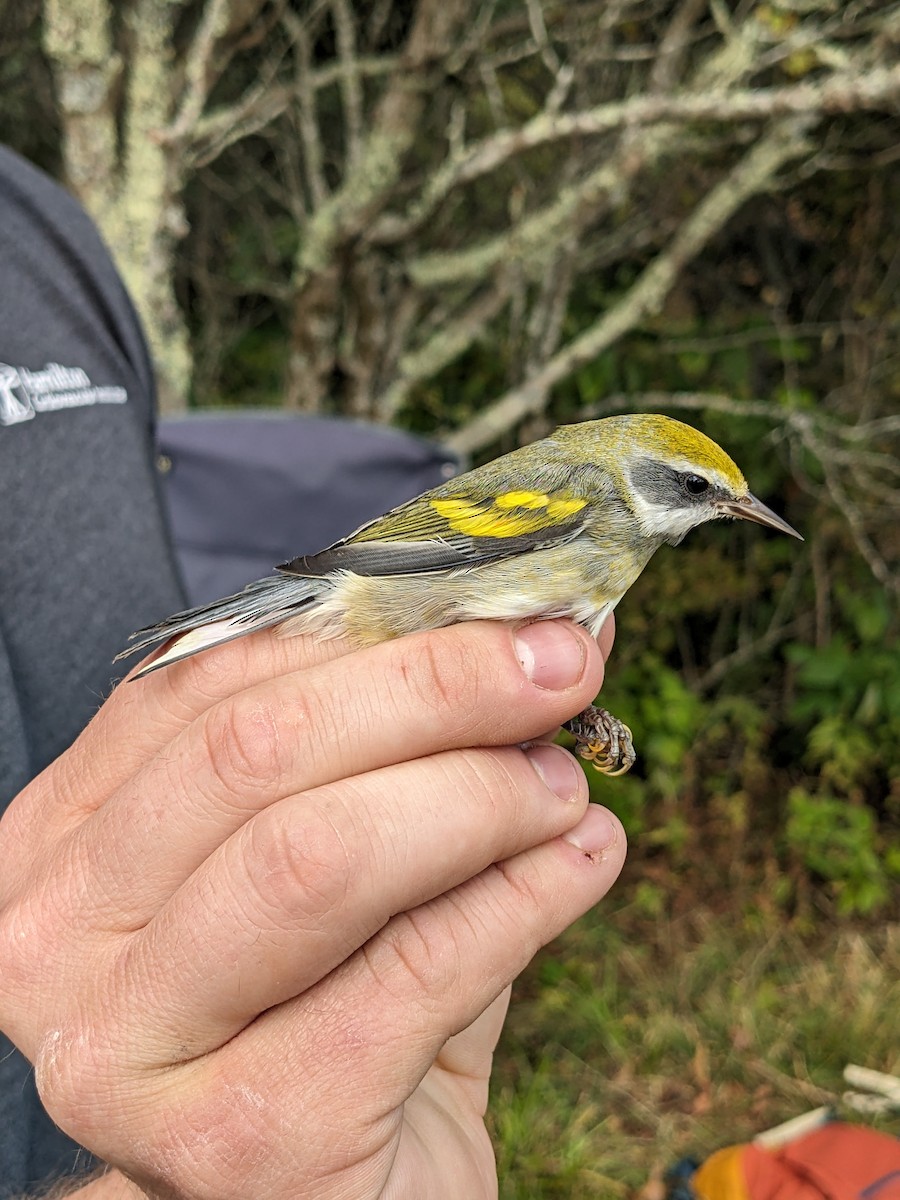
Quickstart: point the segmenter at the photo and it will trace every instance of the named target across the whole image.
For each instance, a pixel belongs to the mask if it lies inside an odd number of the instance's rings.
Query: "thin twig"
[[[856,68],[836,73],[820,83],[806,82],[779,88],[716,89],[699,94],[642,95],[572,114],[541,114],[517,129],[495,133],[472,146],[460,157],[448,159],[404,216],[384,223],[374,236],[377,241],[398,241],[427,219],[451,191],[493,171],[509,159],[537,147],[577,136],[597,136],[618,128],[633,128],[666,122],[687,122],[703,120],[731,123],[794,115],[842,112],[891,107],[900,96],[900,65],[873,69],[861,74]]]
[[[498,315],[509,301],[510,287],[507,279],[497,279],[487,289],[479,289],[472,300],[458,315],[446,321],[424,345],[401,356],[396,377],[377,402],[376,415],[378,420],[386,423],[393,419],[406,402],[414,387],[426,379],[430,378],[455,359],[486,333],[489,322]]]
[[[194,159],[201,166],[211,162],[236,141],[254,134],[273,122],[285,112],[298,94],[298,86],[290,84],[274,84],[257,80],[234,104],[222,106],[199,118],[191,136]],[[314,69],[308,65],[303,78],[303,87],[310,97],[340,81],[343,72],[340,64],[329,63]],[[378,77],[391,75],[398,67],[397,56],[359,58],[355,64],[358,77]],[[171,134],[167,127],[157,134],[160,141],[170,140]],[[287,11],[284,15],[285,25],[293,19],[299,24],[299,18]]]
[[[706,0],[682,0],[668,26],[660,44],[656,60],[650,74],[648,92],[652,94],[672,94],[679,77],[692,31],[695,24],[706,5]]]
[[[166,132],[169,139],[176,143],[183,141],[194,129],[202,113],[212,84],[218,76],[215,62],[217,43],[228,27],[230,14],[230,0],[208,0],[184,61],[185,88],[174,119]]]
[[[735,211],[752,195],[770,185],[781,166],[808,150],[807,122],[790,121],[774,126],[738,163],[685,220],[665,251],[661,252],[614,307],[556,355],[521,386],[509,392],[448,438],[447,443],[456,451],[467,455],[489,445],[524,418],[544,410],[553,386],[596,357],[661,305],[684,265],[723,227]]]
[[[364,125],[362,88],[357,64],[356,31],[353,13],[347,0],[332,0],[332,9],[337,35],[338,58],[343,68],[340,82],[344,111],[344,123],[346,147],[346,165],[348,170],[352,169],[358,160],[361,152]]]
[[[316,108],[316,92],[312,84],[310,37],[304,22],[293,14],[285,12],[285,24],[291,35],[296,57],[295,80],[297,104],[296,110],[308,186],[313,208],[320,208],[326,201],[328,193],[323,167],[324,155]]]

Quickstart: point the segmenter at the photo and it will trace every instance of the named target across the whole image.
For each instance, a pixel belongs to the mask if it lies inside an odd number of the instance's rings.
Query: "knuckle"
[[[508,752],[485,749],[465,749],[453,753],[444,767],[450,777],[447,786],[454,793],[464,793],[474,800],[485,828],[508,829],[508,822],[516,819],[517,801],[522,794],[523,780],[518,776],[513,764],[517,752],[512,749]]]
[[[6,903],[0,912],[0,998],[5,1018],[3,1028],[11,1032],[15,1014],[19,1014],[28,1025],[32,1025],[36,998],[44,992],[54,965],[71,950],[71,923],[64,912],[49,898],[50,888],[37,888]]]
[[[416,686],[416,698],[421,699],[442,710],[457,710],[462,702],[466,709],[472,705],[474,697],[475,670],[468,669],[462,645],[454,636],[437,638],[426,638],[423,645],[420,672],[412,678]]]
[[[47,1112],[62,1130],[103,1158],[122,1161],[124,1147],[129,1174],[152,1196],[189,1196],[196,1200],[234,1200],[254,1193],[251,1175],[263,1167],[273,1149],[264,1124],[267,1107],[263,1096],[241,1082],[226,1088],[227,1080],[215,1079],[219,1087],[205,1087],[158,1104],[159,1086],[143,1086],[141,1078],[123,1073],[118,1052],[106,1046],[98,1029],[70,1025],[48,1031],[34,1060],[37,1089]],[[216,1129],[218,1136],[210,1139],[209,1130]]]
[[[20,902],[6,904],[0,916],[0,994],[11,1004],[17,995],[27,995],[33,975],[35,955],[34,923],[27,908]]]
[[[265,788],[278,778],[283,768],[284,750],[283,721],[270,699],[245,695],[227,698],[206,712],[201,723],[202,751],[214,775],[231,790],[254,792]]]
[[[211,1069],[207,1086],[196,1090],[185,1107],[159,1114],[153,1126],[153,1138],[135,1146],[137,1160],[134,1176],[149,1195],[163,1197],[189,1197],[193,1200],[238,1200],[260,1194],[260,1179],[278,1151],[283,1129],[272,1125],[271,1098],[243,1076],[237,1078],[234,1072],[218,1064]]]
[[[246,826],[245,873],[261,919],[283,926],[306,922],[315,927],[320,924],[322,916],[341,906],[345,901],[353,874],[353,861],[345,837],[334,821],[320,811],[298,810],[298,804],[287,802],[260,813]]]
[[[401,914],[393,919],[372,950],[366,949],[370,968],[381,986],[403,1004],[413,1003],[418,1007],[441,1009],[445,1006],[448,995],[454,995],[459,991],[464,974],[461,954],[452,923],[443,922],[428,908]]]
[[[516,867],[512,862],[501,862],[492,865],[491,873],[501,885],[493,889],[492,923],[495,929],[502,929],[507,943],[516,946],[523,966],[532,959],[549,938],[547,931],[553,924],[555,915],[560,906],[539,878]]]
[[[433,632],[402,647],[397,669],[405,682],[412,705],[440,714],[442,721],[449,726],[471,724],[490,689],[490,673],[486,666],[486,656],[470,636],[466,637],[457,627]]]
[[[527,872],[513,868],[510,864],[502,861],[494,864],[494,869],[502,879],[505,886],[499,894],[506,902],[504,906],[510,918],[520,926],[531,914],[545,912],[547,908],[547,895],[540,879]],[[540,943],[536,943],[533,950],[537,949]]]
[[[109,1112],[101,1098],[115,1093],[110,1076],[110,1056],[103,1051],[104,1042],[98,1031],[71,1022],[50,1028],[43,1036],[34,1058],[35,1084],[45,1108],[56,1124],[72,1137],[83,1144],[97,1146],[109,1118]]]
[[[476,798],[480,809],[485,810],[496,820],[507,823],[524,819],[528,811],[527,797],[538,788],[544,788],[525,755],[518,747],[506,747],[465,749],[456,753],[458,768],[462,773],[459,784]]]
[[[264,1096],[257,1094],[255,1105],[236,1089],[224,1095],[225,1104],[216,1104],[212,1124],[201,1126],[208,1116],[205,1111],[190,1116],[198,1128],[176,1136],[161,1163],[150,1160],[147,1168],[161,1184],[176,1173],[182,1181],[180,1193],[194,1200],[241,1200],[257,1193],[258,1178],[277,1151],[270,1132],[263,1127],[259,1109],[265,1110]],[[217,1137],[211,1140],[205,1130],[216,1129]],[[167,1190],[161,1190],[162,1197],[170,1194]],[[249,1087],[243,1093],[252,1093]]]

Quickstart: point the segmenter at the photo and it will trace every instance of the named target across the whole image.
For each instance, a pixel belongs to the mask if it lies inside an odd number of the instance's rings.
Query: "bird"
[[[477,619],[523,622],[569,617],[595,636],[660,546],[679,544],[692,529],[717,518],[742,518],[802,540],[801,534],[751,493],[741,470],[719,445],[696,428],[664,415],[638,412],[561,426],[546,438],[514,450],[403,503],[317,553],[294,558],[236,594],[176,614],[131,635],[132,645],[115,660],[156,647],[163,648],[131,676],[133,680],[246,634],[275,626],[281,636],[345,637],[360,648],[412,633]],[[577,753],[606,775],[624,774],[636,759],[631,729],[605,709],[591,705],[565,725],[575,736]]]

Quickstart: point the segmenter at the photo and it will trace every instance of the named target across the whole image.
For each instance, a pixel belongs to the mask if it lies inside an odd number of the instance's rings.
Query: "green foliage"
[[[855,771],[864,774],[880,756],[886,761],[891,755],[900,722],[900,656],[890,640],[882,641],[886,625],[881,607],[884,597],[870,596],[870,606],[857,611],[861,619],[855,622],[857,631],[866,623],[876,634],[865,640],[860,636],[852,642],[847,636],[837,635],[822,647],[794,646],[789,649],[787,658],[797,666],[797,681],[803,692],[792,707],[793,714],[800,720],[816,719],[827,722],[842,721],[846,723],[845,733],[850,737],[864,735],[869,739],[868,749],[859,755]],[[819,745],[814,756],[822,762],[822,749]],[[841,736],[833,739],[839,753]],[[849,776],[844,783],[848,786],[854,781]],[[848,762],[845,769],[853,770]]]
[[[889,900],[892,882],[898,877],[896,861],[879,853],[879,837],[876,819],[871,809],[849,805],[846,800],[825,794],[812,795],[800,787],[794,787],[789,794],[789,816],[784,830],[787,844],[809,870],[832,884],[837,895],[838,912],[844,915],[870,913]]]
[[[607,781],[588,769],[593,798],[615,808],[627,826],[634,853],[664,858],[673,874],[698,855],[721,867],[718,878],[746,881],[765,869],[773,881],[768,897],[788,912],[805,903],[803,888],[811,882],[842,916],[890,911],[896,893],[897,819],[900,814],[900,658],[896,615],[887,591],[854,552],[846,531],[823,506],[803,500],[791,486],[791,466],[767,421],[714,411],[684,415],[724,445],[742,466],[754,490],[793,520],[813,541],[825,536],[817,581],[809,574],[809,550],[757,530],[726,527],[698,531],[678,550],[660,552],[617,610],[618,638],[600,701],[632,726],[640,758],[635,771],[626,779]],[[768,366],[778,366],[786,383],[772,376],[771,396],[788,410],[816,414],[821,403],[816,385],[822,368],[810,338],[779,336],[751,313],[739,318],[720,307],[712,317],[680,318],[666,354],[645,332],[613,347],[560,389],[559,414],[565,420],[619,392],[719,392],[750,397]],[[804,450],[794,466],[818,488],[825,479],[818,459]],[[768,643],[766,633],[781,622],[792,626],[793,635]],[[808,616],[816,605],[818,628]]]
[[[729,871],[765,860],[787,877],[798,865],[834,897],[840,915],[883,911],[895,897],[897,796],[900,777],[896,747],[900,742],[900,678],[887,607],[876,588],[867,593],[845,591],[848,633],[836,635],[822,648],[797,643],[786,650],[786,660],[793,670],[791,690],[779,700],[741,692],[741,680],[754,677],[738,671],[719,689],[703,693],[672,665],[679,639],[646,623],[624,603],[620,617],[618,644],[601,700],[633,728],[640,753],[638,767],[629,778],[609,781],[588,770],[593,799],[616,808],[638,851],[665,848],[673,870],[697,853],[727,858]],[[673,604],[669,617],[682,625],[706,605],[696,599],[681,616]],[[779,903],[791,907],[798,896],[790,885],[778,890]],[[652,587],[657,603],[666,593],[666,582]],[[803,769],[804,784],[790,781]]]
[[[256,407],[271,407],[271,395],[279,386],[284,373],[287,349],[283,341],[272,339],[270,327],[252,328],[236,336],[231,346],[223,347],[220,369],[229,371],[230,386],[225,397],[219,396],[217,407],[251,408]],[[207,393],[206,399],[211,402],[217,394],[213,380],[197,378],[195,382],[195,389],[205,386]]]
[[[889,903],[899,871],[895,832],[896,810],[891,811],[900,772],[897,749],[900,739],[900,660],[892,634],[892,613],[884,595],[871,589],[866,594],[842,584],[834,592],[847,630],[820,647],[798,645],[788,648],[788,658],[796,667],[797,697],[790,709],[799,730],[805,732],[804,764],[814,773],[805,785],[791,789],[785,836],[787,844],[808,871],[829,884],[842,914],[871,912]]]
[[[718,886],[768,877],[768,900],[791,914],[809,904],[809,885],[842,916],[891,912],[894,906],[900,799],[900,629],[891,592],[865,562],[839,510],[828,503],[836,460],[825,463],[816,440],[792,446],[758,413],[742,417],[738,400],[764,396],[811,421],[851,419],[869,403],[883,415],[895,410],[900,380],[887,360],[868,390],[841,374],[840,341],[821,323],[803,328],[804,278],[780,271],[779,258],[798,260],[782,213],[766,271],[743,255],[739,231],[731,253],[696,271],[678,296],[677,308],[607,350],[558,389],[555,415],[564,420],[605,413],[606,399],[630,393],[667,395],[706,394],[733,397],[721,410],[667,410],[699,426],[730,451],[757,492],[806,534],[806,547],[761,532],[732,526],[699,530],[675,551],[661,551],[617,610],[617,643],[600,701],[632,725],[639,754],[636,770],[627,779],[608,781],[588,772],[594,798],[617,809],[630,832],[632,851],[679,879],[688,861],[704,858]],[[799,200],[808,280],[827,278],[832,255],[854,214],[850,180],[836,180],[829,196]],[[853,490],[877,458],[863,454],[844,483],[847,500],[886,562],[897,562],[897,535],[888,532],[890,506],[879,510]],[[833,310],[881,317],[885,348],[896,347],[898,319],[887,290],[860,289],[851,299],[831,284]],[[568,317],[574,333],[611,299],[608,278],[586,283]],[[793,291],[795,323],[768,317],[769,292],[783,299]],[[884,496],[895,495],[896,465],[887,467]],[[896,246],[897,223],[882,226],[888,243]],[[857,444],[849,440],[838,452],[850,462]],[[827,845],[829,822],[835,832],[835,845]]]

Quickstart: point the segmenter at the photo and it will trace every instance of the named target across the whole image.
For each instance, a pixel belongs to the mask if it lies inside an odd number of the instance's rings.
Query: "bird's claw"
[[[576,753],[582,758],[590,762],[594,768],[608,776],[618,776],[627,773],[633,765],[636,759],[631,729],[605,709],[590,705],[586,709],[564,725],[576,738]]]

